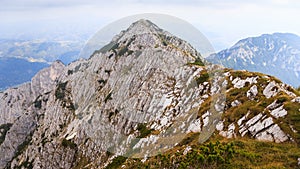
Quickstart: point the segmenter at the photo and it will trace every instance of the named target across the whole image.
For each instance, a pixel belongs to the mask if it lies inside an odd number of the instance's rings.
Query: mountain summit
[[[192,168],[222,166],[230,165],[230,159],[244,157],[234,151],[234,144],[220,143],[214,148],[214,143],[200,146],[204,141],[216,137],[240,139],[240,138],[280,143],[299,144],[299,138],[300,127],[294,119],[299,119],[300,100],[299,95],[294,89],[267,75],[242,71],[234,71],[229,69],[219,70],[217,65],[209,65],[205,66],[200,54],[188,43],[164,31],[148,20],[139,20],[131,25],[128,29],[115,36],[110,43],[94,53],[89,59],[76,61],[66,66],[58,62],[38,73],[32,81],[17,88],[5,90],[0,96],[0,168],[141,168],[184,168],[188,165]],[[220,92],[224,94],[227,98],[226,102],[221,102]],[[294,154],[291,158],[294,166],[298,156]],[[213,74],[222,74],[214,79]],[[219,153],[214,153],[217,148]]]

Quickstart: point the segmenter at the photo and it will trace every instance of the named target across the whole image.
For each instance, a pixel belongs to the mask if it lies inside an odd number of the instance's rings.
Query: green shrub
[[[147,124],[141,123],[139,124],[138,125],[137,130],[140,132],[139,136],[136,138],[144,138],[148,136],[150,133],[151,135],[152,130],[148,129],[146,125]]]
[[[11,127],[13,124],[9,123],[4,124],[0,125],[0,131],[3,131],[1,132],[0,133],[0,145],[4,142],[5,138],[6,135],[8,131]]]
[[[278,97],[277,102],[278,103],[282,103],[286,101],[288,101],[288,97],[284,96],[280,96],[282,97]]]
[[[73,74],[73,70],[68,70],[67,74],[70,75],[72,75]]]
[[[190,63],[190,64],[194,65],[203,66],[205,65],[202,60],[198,57],[197,57],[194,62]]]
[[[37,99],[37,100],[34,101],[34,107],[40,109],[41,109],[42,105],[42,101]]]
[[[202,73],[201,73],[200,77],[197,77],[196,80],[197,84],[199,85],[203,83],[204,82],[208,81],[209,79],[209,74],[206,72]]]
[[[65,93],[67,82],[64,83],[60,82],[60,84],[59,82],[55,91],[55,93],[56,99],[60,99],[60,100],[64,98],[65,97]]]
[[[62,141],[62,146],[64,147],[68,147],[72,149],[75,149],[77,147],[76,143],[73,142],[64,138]]]

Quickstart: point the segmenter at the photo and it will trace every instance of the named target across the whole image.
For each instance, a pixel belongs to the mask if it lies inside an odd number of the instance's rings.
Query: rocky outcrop
[[[42,102],[47,102],[47,92],[51,92],[55,86],[55,82],[60,75],[64,68],[64,65],[60,62],[54,62],[50,67],[43,70],[33,77],[31,82],[23,85],[17,88],[9,89],[0,94],[0,113],[0,119],[1,125],[12,124],[9,130],[6,134],[3,142],[0,146],[0,167],[4,167],[8,163],[9,163],[14,156],[19,153],[25,149],[25,144],[29,143],[32,135],[38,124],[38,120],[43,113],[39,110],[44,103]],[[44,100],[42,100],[42,94],[43,96]]]
[[[288,116],[289,112],[299,114],[300,112],[298,108],[300,104],[294,104],[296,111],[291,109],[290,105],[286,102],[295,102],[297,99],[296,95],[290,91],[292,88],[281,83],[276,82],[270,77],[261,75],[259,76],[247,73],[252,77],[248,77],[244,80],[238,77],[234,78],[235,74],[241,75],[240,73],[245,71],[238,72],[227,73],[226,75],[229,81],[229,85],[232,84],[233,88],[227,90],[227,104],[231,106],[225,106],[225,119],[219,123],[217,129],[221,135],[228,138],[239,137],[249,137],[264,141],[270,141],[278,143],[288,141],[295,141],[291,134],[296,132],[290,125],[287,130],[285,127],[285,118]],[[235,114],[234,121],[230,121],[233,112]],[[245,82],[248,82],[248,86],[245,86]],[[248,105],[245,110],[244,105]],[[235,101],[228,102],[233,99]],[[231,116],[227,120],[227,116]]]

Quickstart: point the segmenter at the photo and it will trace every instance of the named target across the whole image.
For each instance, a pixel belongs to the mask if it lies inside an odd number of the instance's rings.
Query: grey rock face
[[[162,30],[148,21],[142,20],[135,23],[125,31],[116,36],[110,44],[94,54],[89,60],[80,60],[65,67],[59,63],[55,63],[51,67],[41,71],[32,79],[31,83],[25,84],[16,89],[10,89],[2,93],[2,103],[17,97],[19,99],[13,100],[13,107],[1,106],[2,123],[14,123],[0,148],[1,154],[8,152],[6,156],[1,156],[1,168],[6,165],[17,166],[26,162],[37,168],[71,168],[76,162],[78,155],[97,161],[94,166],[101,166],[106,158],[106,151],[111,151],[118,154],[124,154],[129,150],[128,145],[134,139],[141,143],[136,144],[142,146],[143,139],[135,139],[140,133],[136,128],[142,124],[146,124],[148,129],[164,131],[172,125],[177,116],[182,116],[183,109],[187,112],[191,111],[201,104],[201,90],[195,90],[198,88],[195,79],[203,68],[199,67],[186,64],[201,56],[186,42],[181,40]],[[186,132],[188,126],[178,129],[178,135]],[[190,113],[181,118],[195,119],[194,114]],[[24,143],[31,142],[21,149],[16,151],[17,147]],[[20,129],[24,134],[17,134]],[[174,144],[180,140],[180,136],[178,140],[174,140]],[[16,120],[23,125],[17,125]],[[160,133],[161,138],[166,134]]]
[[[12,124],[9,130],[6,134],[4,142],[0,146],[0,168],[4,167],[8,162],[10,162],[14,155],[18,153],[24,149],[24,144],[29,142],[31,138],[33,131],[36,129],[38,120],[41,113],[39,107],[43,105],[42,101],[38,100],[40,96],[54,89],[55,85],[55,80],[60,76],[61,72],[64,68],[63,64],[59,62],[54,62],[50,67],[43,70],[33,77],[32,81],[17,88],[9,89],[0,94],[0,113],[0,124]]]

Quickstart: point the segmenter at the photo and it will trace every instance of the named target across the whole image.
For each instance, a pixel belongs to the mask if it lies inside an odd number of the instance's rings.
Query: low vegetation
[[[138,137],[136,138],[144,138],[147,137],[150,133],[151,135],[152,130],[148,129],[146,125],[147,124],[140,123],[137,128],[137,129],[139,132],[140,133]]]
[[[209,81],[209,77],[210,77],[208,72],[205,70],[202,71],[200,76],[196,78],[196,81],[198,85],[204,83],[204,82],[208,82]]]
[[[65,93],[67,82],[63,83],[61,82],[60,84],[59,82],[55,91],[55,93],[56,99],[60,99],[60,100],[64,98],[65,97]]]
[[[120,168],[122,164],[126,161],[127,158],[122,156],[117,156],[119,157],[114,158],[112,162],[108,165],[104,168],[106,169],[115,169]]]
[[[187,63],[191,65],[205,66],[205,65],[202,60],[198,57],[197,57],[194,62]]]
[[[64,138],[62,141],[62,146],[64,147],[68,147],[72,149],[75,149],[77,147],[76,143],[73,142]]]
[[[4,142],[5,138],[6,135],[9,129],[11,128],[12,124],[10,123],[6,123],[8,124],[4,124],[0,125],[0,145]]]
[[[185,153],[186,146],[181,145],[174,148],[163,154],[159,154],[153,157],[149,157],[145,163],[141,162],[141,159],[131,158],[119,157],[113,161],[114,166],[119,166],[115,168],[119,168],[137,168],[204,168],[202,169],[211,168],[298,168],[297,159],[300,155],[300,149],[297,145],[290,143],[285,143],[277,144],[279,143],[262,142],[251,139],[227,139],[216,136],[203,144],[195,144],[198,137],[193,137],[196,140],[190,141],[190,150]]]

